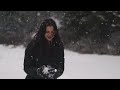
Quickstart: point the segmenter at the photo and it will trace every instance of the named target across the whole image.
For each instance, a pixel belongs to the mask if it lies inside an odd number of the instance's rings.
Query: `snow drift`
[[[112,56],[104,55],[86,54],[78,54],[78,53],[67,50],[65,50],[65,69],[63,75],[58,79],[120,79],[120,56]],[[26,75],[26,74],[23,69],[24,55],[25,48],[23,46],[15,47],[14,49],[12,45],[8,46],[6,46],[0,45],[0,79],[24,79]]]

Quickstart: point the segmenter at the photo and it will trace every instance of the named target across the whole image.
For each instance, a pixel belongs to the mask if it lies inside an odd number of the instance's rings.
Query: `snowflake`
[[[76,42],[73,41],[72,43],[74,44]]]
[[[18,18],[18,22],[21,22],[21,18]]]
[[[92,11],[92,13],[96,13],[98,11]]]
[[[84,22],[88,20],[84,17],[80,20]],[[80,21],[79,23],[81,23]]]
[[[117,16],[120,17],[120,15]]]
[[[104,24],[107,25],[107,23]]]
[[[3,17],[5,15],[2,14],[1,16]]]
[[[116,15],[116,13],[113,13],[113,15]]]
[[[115,24],[111,24],[112,28],[113,27],[117,26]]]
[[[115,22],[115,20],[112,20],[112,22]]]
[[[28,18],[26,21],[29,22]]]
[[[95,42],[96,44],[96,40],[92,40]]]
[[[38,11],[37,16],[40,16],[40,13]]]
[[[116,43],[113,44],[116,46]]]
[[[79,24],[82,24],[82,22],[79,22]]]
[[[63,13],[64,17],[66,13]]]
[[[88,34],[88,32],[84,32],[87,34]]]
[[[101,20],[105,20],[105,19],[102,15],[97,15],[97,18],[98,16]]]

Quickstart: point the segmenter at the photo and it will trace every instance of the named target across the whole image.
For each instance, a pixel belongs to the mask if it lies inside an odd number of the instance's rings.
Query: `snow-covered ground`
[[[59,79],[120,79],[120,56],[116,56],[100,55],[80,54],[67,50],[65,50],[65,70],[63,74]],[[15,48],[14,49],[12,45],[5,47],[7,46],[0,45],[0,79],[24,79],[26,75],[26,74],[23,70],[24,54],[25,48],[24,48],[21,46]]]

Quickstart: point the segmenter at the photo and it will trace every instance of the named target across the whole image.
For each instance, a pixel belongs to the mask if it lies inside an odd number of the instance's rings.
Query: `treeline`
[[[68,11],[64,12],[65,16],[64,14],[63,26],[64,25],[62,34],[61,34],[64,39],[63,38],[65,46],[65,47],[74,51],[76,51],[82,53],[89,53],[106,54],[119,55],[120,53],[120,11]]]
[[[9,44],[18,45],[22,45],[27,46],[27,45],[30,41],[32,39],[32,35],[38,30],[39,30],[40,25],[42,20],[53,17],[59,20],[61,26],[59,29],[60,35],[64,44],[65,48],[82,53],[89,53],[106,54],[119,55],[120,53],[120,11],[0,11],[0,44],[11,45]]]
[[[32,39],[32,35],[38,31],[40,26],[41,22],[42,21],[47,18],[50,18],[51,16],[56,17],[54,13],[55,12],[43,11],[0,11],[0,44],[3,44],[8,45],[12,44],[16,46],[18,45],[22,45],[26,46],[30,41]],[[55,13],[60,13],[56,11]]]

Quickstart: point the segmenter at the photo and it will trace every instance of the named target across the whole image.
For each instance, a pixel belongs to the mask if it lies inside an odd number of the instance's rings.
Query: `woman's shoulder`
[[[31,41],[27,46],[25,52],[31,52],[36,48],[37,44],[33,41]]]

